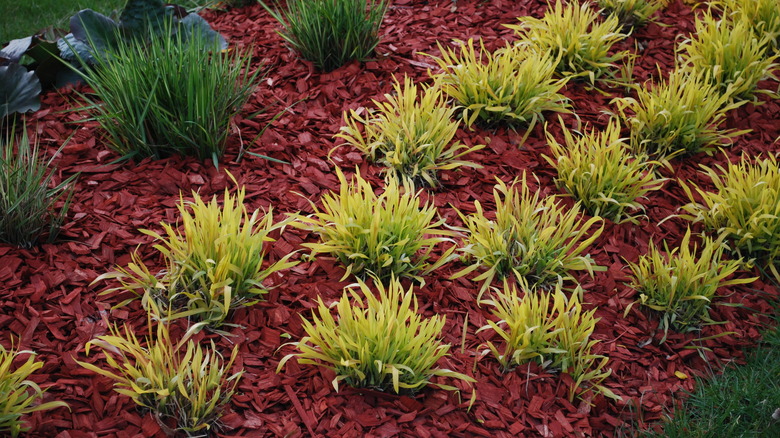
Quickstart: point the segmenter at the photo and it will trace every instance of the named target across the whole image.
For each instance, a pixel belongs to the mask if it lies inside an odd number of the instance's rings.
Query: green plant
[[[53,401],[35,405],[36,401],[43,398],[44,391],[34,382],[28,379],[32,374],[43,366],[43,362],[35,360],[36,356],[34,352],[26,350],[22,351],[6,350],[4,346],[0,345],[0,432],[10,432],[12,437],[16,437],[27,429],[23,427],[22,416],[33,412],[46,410],[58,407],[64,407],[69,408],[67,404],[61,401]],[[13,363],[16,358],[28,354],[26,361],[14,367]]]
[[[446,107],[440,88],[424,87],[422,97],[418,100],[417,86],[406,76],[402,87],[397,81],[394,85],[395,95],[385,94],[386,102],[373,101],[379,110],[362,118],[357,111],[351,109],[349,116],[345,116],[346,124],[336,136],[343,139],[366,155],[373,161],[377,161],[392,169],[398,178],[409,178],[422,181],[429,186],[434,187],[438,185],[437,174],[438,170],[450,170],[461,166],[482,167],[474,163],[459,159],[465,154],[484,148],[484,145],[469,147],[459,143],[451,144],[460,123],[451,121],[455,109]]]
[[[749,1],[737,0],[715,0],[710,3],[711,6],[721,11],[724,18],[734,21],[745,20],[750,23],[754,32],[757,37],[767,36],[772,50],[777,53],[780,48],[780,5],[777,0],[753,0]]]
[[[52,242],[57,236],[61,225],[67,213],[73,192],[72,185],[77,175],[69,177],[54,185],[52,180],[57,171],[50,169],[56,153],[47,162],[39,157],[40,152],[37,141],[31,144],[28,137],[26,127],[22,129],[22,134],[17,137],[13,126],[8,136],[0,139],[0,242],[8,243],[25,248],[35,246],[43,235],[48,234],[48,241]],[[65,200],[57,212],[55,206],[60,200]]]
[[[445,49],[437,42],[442,58],[432,57],[441,69],[441,73],[432,76],[444,92],[456,100],[463,111],[463,119],[468,127],[478,120],[489,125],[503,122],[513,125],[526,125],[529,132],[539,120],[543,120],[543,112],[550,111],[569,113],[569,100],[558,92],[566,85],[567,79],[553,79],[557,58],[549,53],[521,48],[505,48],[492,53],[486,51],[483,42],[479,41],[479,54],[475,48],[472,39],[459,43],[460,54],[449,48]]]
[[[599,319],[594,317],[595,309],[584,312],[578,298],[582,291],[579,285],[568,299],[565,295],[560,280],[555,285],[555,290],[543,291],[530,288],[525,280],[519,282],[524,295],[521,299],[518,293],[518,288],[505,282],[503,289],[494,290],[493,298],[480,302],[492,306],[492,313],[499,321],[489,321],[477,331],[492,329],[500,336],[504,344],[503,352],[491,342],[487,342],[487,347],[506,370],[533,361],[546,368],[569,373],[575,382],[570,388],[569,401],[581,389],[583,382],[589,386],[584,392],[590,391],[616,399],[621,399],[600,383],[611,374],[611,370],[603,370],[609,358],[591,353],[592,348],[598,341],[590,338]]]
[[[376,293],[361,281],[357,283],[362,299],[353,286],[346,288],[336,306],[337,319],[331,313],[331,309],[318,296],[318,308],[312,311],[312,323],[302,317],[303,327],[307,335],[299,341],[286,344],[296,346],[301,352],[288,354],[279,362],[278,373],[290,358],[297,357],[299,364],[313,364],[335,370],[336,376],[332,383],[337,392],[341,381],[352,387],[362,387],[398,393],[414,393],[431,384],[442,389],[456,391],[455,387],[430,381],[435,377],[453,378],[474,383],[474,378],[446,369],[436,368],[436,362],[448,355],[449,345],[443,344],[437,339],[444,326],[446,317],[438,315],[424,319],[418,312],[418,303],[412,287],[406,290],[396,278],[392,277],[386,288],[381,282],[375,282]]]
[[[159,320],[154,324],[152,320],[158,309],[153,309],[148,316],[149,333],[143,344],[126,324],[122,331],[115,325],[109,325],[109,334],[100,336],[88,342],[86,346],[87,356],[92,345],[103,349],[108,370],[90,363],[75,361],[82,367],[113,380],[116,392],[129,397],[138,405],[151,411],[161,426],[171,437],[178,430],[189,436],[203,437],[219,429],[218,421],[223,407],[233,395],[244,370],[228,375],[235,361],[238,351],[238,345],[234,346],[230,359],[226,361],[217,350],[213,341],[205,348],[191,338],[204,324],[194,324],[177,343],[172,341],[168,325]]]
[[[288,0],[286,4],[287,8],[285,12],[275,11],[261,1],[261,3],[283,27],[279,34],[304,59],[310,61],[320,70],[331,71],[353,60],[363,60],[371,55],[380,40],[378,32],[388,6],[386,0],[361,0]]]
[[[599,216],[583,221],[580,217],[580,203],[570,208],[561,204],[554,196],[541,198],[538,192],[532,194],[526,180],[524,172],[519,190],[499,180],[493,191],[496,206],[495,221],[486,217],[479,202],[475,201],[476,213],[466,216],[459,212],[468,232],[461,250],[467,260],[471,259],[471,264],[451,277],[457,278],[482,268],[488,269],[472,280],[483,282],[479,295],[487,290],[494,278],[503,279],[513,275],[516,279],[524,278],[533,286],[549,284],[560,280],[572,279],[569,270],[586,270],[591,273],[607,269],[595,265],[591,257],[581,253],[603,232],[603,221]],[[590,228],[602,221],[601,227],[589,232]]]
[[[628,221],[635,222],[634,212],[645,209],[637,200],[649,192],[660,189],[666,180],[655,176],[653,167],[662,163],[646,160],[643,156],[635,157],[631,156],[625,139],[620,136],[620,126],[616,119],[611,119],[605,130],[601,132],[595,130],[575,138],[571,131],[563,127],[564,141],[565,145],[561,145],[549,131],[545,134],[553,156],[543,156],[559,172],[555,183],[574,197],[590,215],[607,218],[617,223]]]
[[[628,36],[620,32],[621,26],[616,16],[610,16],[601,21],[598,12],[592,9],[589,2],[564,4],[561,0],[556,0],[555,5],[540,19],[528,16],[519,18],[521,25],[504,25],[513,30],[520,39],[518,44],[532,47],[540,53],[549,53],[553,59],[559,60],[556,69],[563,76],[586,77],[591,84],[606,76],[615,76],[616,63],[629,56],[628,51],[620,51],[610,54],[613,45]]]
[[[256,209],[250,216],[244,203],[245,189],[241,186],[233,198],[226,188],[222,208],[218,204],[216,196],[207,204],[193,191],[193,202],[181,200],[177,206],[182,222],[181,231],[168,223],[161,223],[164,231],[163,235],[149,230],[139,230],[161,242],[153,246],[165,258],[166,268],[159,277],[152,274],[135,253],[129,266],[100,276],[92,283],[108,279],[120,280],[120,286],[106,290],[103,294],[121,291],[131,291],[135,296],[120,305],[140,296],[147,310],[152,304],[162,309],[168,318],[194,317],[214,327],[222,326],[232,309],[254,305],[269,291],[263,281],[272,274],[298,264],[290,260],[294,252],[264,267],[271,233],[284,227],[289,220],[274,224],[272,209],[263,215]]]
[[[634,153],[662,159],[704,151],[709,153],[728,139],[748,131],[723,130],[719,128],[729,110],[736,108],[745,102],[729,103],[729,94],[720,94],[710,81],[708,72],[691,72],[677,69],[670,73],[667,81],[650,87],[639,87],[636,91],[637,97],[624,97],[614,99],[621,120],[630,127],[630,144]]]
[[[773,94],[767,90],[757,89],[758,82],[770,78],[778,79],[771,73],[776,66],[777,55],[769,56],[767,50],[773,37],[769,34],[758,35],[753,32],[751,24],[745,18],[734,21],[717,19],[708,13],[695,20],[695,35],[685,40],[679,45],[681,68],[699,72],[706,71],[710,83],[722,94],[726,94],[732,99],[753,99],[755,93]]]
[[[40,102],[39,95],[41,91],[41,84],[33,71],[29,71],[24,67],[16,63],[0,66],[0,128],[3,124],[7,116],[16,113],[24,113],[30,111],[37,111],[40,106]]]
[[[433,221],[437,213],[436,207],[429,203],[421,204],[421,200],[408,181],[401,183],[391,175],[382,194],[376,195],[371,184],[357,173],[349,184],[339,168],[336,173],[342,186],[338,193],[327,193],[321,197],[322,211],[311,202],[314,213],[306,217],[296,215],[297,221],[291,225],[320,234],[320,242],[301,244],[311,250],[311,255],[328,254],[335,256],[347,268],[342,281],[351,274],[372,276],[385,283],[393,276],[410,278],[423,283],[423,276],[443,265],[453,258],[454,246],[446,249],[436,262],[429,262],[435,246],[454,241],[448,237],[455,233],[439,228],[444,224],[444,220]]]
[[[776,157],[771,155],[752,164],[744,155],[740,162],[735,164],[729,162],[726,168],[716,164],[713,168],[702,166],[715,188],[714,192],[706,191],[695,185],[681,184],[691,202],[682,207],[684,212],[683,217],[694,222],[701,222],[708,231],[716,233],[726,239],[730,244],[731,250],[737,255],[756,262],[770,270],[780,280],[779,264],[780,256],[780,171]],[[702,200],[697,202],[694,190]]]
[[[252,93],[260,69],[250,74],[250,51],[221,53],[219,47],[208,39],[178,31],[174,36],[154,38],[147,43],[135,40],[126,43],[122,42],[109,55],[96,59],[96,68],[88,68],[84,76],[98,98],[83,95],[93,120],[97,120],[108,135],[107,143],[113,150],[127,158],[151,156],[157,158],[176,153],[212,159],[216,165],[223,153],[231,121]]]
[[[639,303],[660,314],[659,328],[665,333],[660,343],[665,342],[669,329],[684,331],[697,330],[702,322],[713,323],[709,316],[710,305],[719,287],[753,282],[756,278],[724,280],[738,270],[742,264],[742,259],[723,261],[722,257],[725,247],[720,240],[716,241],[705,237],[702,243],[701,251],[697,251],[697,246],[690,247],[691,232],[689,228],[679,246],[671,251],[664,241],[663,253],[650,241],[647,254],[640,257],[637,263],[628,262],[633,274],[630,286],[640,294]]]
[[[644,26],[647,22],[652,20],[651,17],[654,13],[668,6],[669,0],[597,0],[596,4],[606,13],[614,15],[618,18],[619,23],[625,28],[631,28]]]

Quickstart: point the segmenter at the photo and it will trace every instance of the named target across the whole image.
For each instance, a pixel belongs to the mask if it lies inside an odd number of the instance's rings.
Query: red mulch
[[[546,8],[543,1],[468,0],[435,2],[396,0],[387,13],[375,60],[320,74],[285,48],[268,13],[257,5],[225,12],[207,11],[202,14],[236,46],[251,47],[268,72],[242,114],[244,118],[268,106],[266,112],[252,119],[240,118],[219,171],[211,164],[184,157],[109,164],[118,157],[103,146],[101,134],[92,123],[72,124],[84,115],[65,111],[78,102],[71,91],[45,93],[41,110],[30,117],[40,141],[52,151],[76,130],[57,161],[60,179],[81,171],[69,217],[58,242],[27,251],[0,244],[0,329],[4,345],[12,335],[20,347],[35,350],[46,364],[34,379],[48,389],[46,398],[64,400],[72,407],[31,415],[32,437],[162,436],[151,415],[138,412],[130,400],[113,392],[111,382],[76,365],[74,359],[85,360],[84,343],[106,331],[105,318],[143,330],[145,318],[138,302],[119,310],[110,310],[119,299],[98,294],[106,285],[89,286],[94,277],[128,261],[137,248],[151,265],[159,266],[147,237],[136,231],[140,228],[159,230],[160,221],[175,222],[178,193],[196,190],[206,199],[226,188],[228,170],[247,188],[247,200],[252,208],[273,206],[277,214],[309,210],[308,201],[337,186],[334,164],[349,170],[356,166],[379,185],[379,169],[346,146],[336,150],[328,161],[345,109],[367,106],[391,89],[391,77],[405,74],[427,83],[431,60],[419,52],[436,53],[435,42],[482,37],[491,50],[514,38],[503,25],[522,15],[540,16]],[[278,286],[263,304],[236,312],[233,319],[247,327],[233,330],[241,351],[236,364],[247,371],[224,419],[226,436],[444,437],[449,436],[617,436],[623,427],[655,421],[693,386],[693,376],[704,376],[726,363],[743,361],[742,347],[754,345],[771,309],[766,299],[777,296],[777,289],[760,280],[752,285],[723,288],[719,301],[744,304],[740,307],[713,306],[712,317],[728,324],[705,327],[700,334],[671,334],[665,344],[658,346],[657,322],[635,307],[623,318],[625,307],[637,297],[626,285],[628,261],[635,261],[651,239],[676,244],[684,234],[685,220],[675,219],[656,225],[687,201],[677,182],[673,180],[646,201],[648,218],[638,224],[608,225],[589,251],[598,263],[610,269],[593,277],[580,276],[588,306],[598,306],[597,353],[608,355],[612,375],[605,384],[624,399],[621,403],[598,397],[590,401],[566,401],[570,379],[531,367],[504,374],[489,355],[475,361],[477,347],[490,336],[490,331],[474,334],[490,314],[474,304],[476,285],[466,279],[448,280],[463,265],[454,262],[430,277],[418,294],[423,313],[447,315],[443,340],[453,345],[452,355],[440,365],[474,375],[478,399],[470,412],[466,405],[470,390],[463,384],[463,400],[443,390],[429,389],[412,398],[348,389],[336,394],[330,383],[334,375],[315,366],[298,366],[294,359],[277,375],[276,364],[292,347],[277,351],[288,332],[295,341],[303,334],[299,317],[308,315],[318,295],[331,302],[340,295],[342,269],[326,258],[303,263],[273,279]],[[555,193],[554,171],[541,157],[547,150],[540,126],[519,149],[520,134],[505,130],[460,130],[459,139],[470,144],[489,142],[489,147],[469,157],[485,168],[442,173],[443,187],[431,196],[444,217],[457,224],[454,207],[470,213],[476,199],[490,208],[495,175],[508,182],[527,169],[539,176],[544,193]],[[780,104],[763,98],[764,105],[748,105],[732,112],[729,127],[754,129],[721,154],[676,160],[674,176],[708,186],[697,165],[733,160],[740,153],[777,153],[776,137],[780,136]],[[646,80],[668,70],[673,62],[675,36],[692,30],[693,12],[679,0],[668,7],[659,21],[669,26],[650,24],[622,43],[622,48],[644,47],[636,64],[636,77]],[[612,96],[604,96],[571,83],[566,90],[582,120],[603,127]],[[272,258],[281,256],[316,236],[288,228],[273,247]],[[291,163],[281,164],[246,155],[239,164],[234,160],[242,147]],[[248,144],[276,113],[291,105],[290,111],[270,126],[256,144]],[[465,315],[469,320],[464,352],[459,348]],[[726,331],[735,333],[712,340],[697,341]],[[227,352],[231,343],[215,336]],[[768,80],[767,88],[776,89],[779,84]]]

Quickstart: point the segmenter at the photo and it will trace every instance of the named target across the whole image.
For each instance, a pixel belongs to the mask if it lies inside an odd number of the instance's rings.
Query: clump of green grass
[[[48,160],[41,159],[38,141],[31,143],[25,127],[19,136],[12,127],[7,137],[0,134],[0,241],[25,248],[35,246],[44,235],[50,243],[56,238],[67,213],[73,192],[72,185],[76,175],[70,177],[55,185],[51,183],[56,171],[51,167],[54,156]],[[64,204],[57,210],[55,205],[64,198]]]
[[[283,27],[279,34],[304,59],[310,61],[320,70],[331,71],[353,60],[363,60],[371,55],[380,40],[379,30],[388,6],[385,0],[358,0],[287,0],[285,11],[274,11],[262,2],[261,3]]]
[[[625,28],[631,28],[644,26],[648,22],[652,20],[652,15],[656,12],[668,6],[669,0],[597,0],[597,5],[606,13],[614,15],[618,18],[619,23]]]
[[[250,74],[250,52],[238,50],[222,53],[216,41],[194,35],[187,36],[180,32],[170,36],[152,36],[148,42],[137,39],[121,42],[114,51],[96,60],[95,68],[88,68],[83,77],[94,90],[96,98],[84,94],[88,109],[106,133],[108,146],[125,158],[148,157],[161,158],[172,154],[193,155],[202,159],[212,159],[216,166],[223,153],[233,116],[237,114],[252,93],[259,70]]]
[[[546,139],[553,155],[543,157],[559,172],[555,183],[574,197],[591,215],[604,217],[618,223],[625,221],[636,222],[636,212],[645,210],[638,200],[650,192],[661,188],[667,179],[655,176],[654,167],[663,163],[646,160],[643,156],[635,157],[631,154],[626,139],[621,137],[620,126],[616,119],[611,119],[605,130],[601,132],[595,130],[580,136],[575,137],[570,130],[563,127],[564,145],[560,144],[548,130]]]
[[[717,0],[710,2],[711,6],[721,11],[724,18],[733,21],[745,20],[750,24],[757,38],[762,38],[765,36],[769,38],[770,51],[777,53],[780,48],[780,6],[776,0]]]
[[[567,79],[553,79],[558,59],[550,53],[522,48],[506,47],[493,53],[486,51],[483,42],[479,41],[479,52],[475,47],[473,40],[459,43],[459,53],[452,49],[438,46],[442,57],[433,57],[442,72],[433,76],[438,86],[458,103],[463,111],[462,117],[468,127],[478,121],[488,125],[506,123],[512,126],[524,126],[530,131],[537,122],[544,119],[543,112],[569,113],[569,100],[558,92],[566,85]]]
[[[346,124],[336,136],[343,139],[366,155],[373,161],[386,165],[397,178],[409,178],[432,187],[438,186],[437,171],[454,169],[462,166],[481,167],[475,163],[460,159],[466,154],[484,148],[484,145],[469,147],[458,142],[452,143],[460,122],[451,120],[457,109],[446,106],[440,87],[423,87],[422,96],[418,99],[418,87],[412,83],[411,78],[405,77],[403,87],[397,81],[394,85],[395,94],[385,94],[386,102],[373,101],[378,109],[363,116],[353,109],[345,116]]]

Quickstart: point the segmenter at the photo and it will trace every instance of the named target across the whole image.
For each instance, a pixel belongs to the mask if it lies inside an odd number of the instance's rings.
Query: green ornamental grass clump
[[[27,431],[22,420],[23,416],[34,412],[47,410],[59,407],[69,408],[67,404],[61,401],[54,401],[36,404],[43,397],[44,392],[36,383],[29,379],[36,371],[43,367],[44,363],[36,360],[36,354],[31,351],[17,351],[12,348],[8,350],[0,344],[0,433],[8,433],[15,438],[21,433]],[[27,359],[23,362],[19,362],[17,358],[27,354]]]
[[[437,261],[430,261],[436,246],[446,243],[454,243],[451,237],[454,232],[440,228],[444,225],[444,220],[435,220],[438,211],[432,203],[423,203],[409,181],[400,182],[394,177],[390,176],[382,194],[376,195],[370,183],[357,173],[350,183],[338,167],[337,174],[341,185],[338,192],[324,194],[321,199],[321,209],[312,203],[314,214],[307,216],[296,215],[297,221],[291,225],[319,234],[320,242],[302,244],[311,250],[311,255],[327,254],[335,257],[347,268],[342,280],[353,274],[363,277],[370,276],[387,283],[392,277],[406,277],[422,283],[426,274],[442,266],[453,258],[454,245],[444,251]]]
[[[104,352],[107,369],[90,363],[77,361],[82,367],[114,381],[114,390],[118,393],[130,397],[138,406],[150,410],[169,436],[175,436],[178,431],[189,437],[206,437],[220,429],[219,419],[223,408],[231,399],[243,374],[243,370],[229,375],[237,356],[238,344],[234,347],[229,359],[223,358],[212,341],[205,347],[191,338],[203,327],[204,323],[195,324],[178,340],[173,340],[167,324],[159,320],[152,322],[160,309],[152,308],[148,315],[149,334],[143,343],[127,325],[122,330],[115,325],[109,325],[109,334],[99,336],[86,344],[87,356],[92,347],[98,347]]]
[[[553,79],[558,59],[550,53],[522,48],[505,47],[493,53],[486,51],[483,42],[479,41],[479,51],[475,47],[473,40],[459,43],[459,51],[438,45],[442,57],[433,57],[442,72],[432,76],[446,94],[454,99],[462,110],[463,119],[468,127],[477,121],[489,125],[504,123],[514,126],[525,126],[529,132],[537,122],[544,119],[543,112],[569,113],[569,100],[558,92],[566,85],[567,79]]]
[[[650,192],[662,188],[666,179],[655,176],[654,167],[662,163],[646,160],[644,156],[635,157],[631,154],[626,139],[621,137],[620,126],[616,119],[612,119],[603,132],[594,130],[583,135],[576,136],[563,126],[564,144],[560,144],[548,130],[546,139],[553,155],[544,157],[558,172],[556,184],[574,197],[590,215],[607,218],[617,223],[628,221],[636,222],[635,213],[644,209],[638,200]]]
[[[336,136],[355,147],[372,160],[386,166],[399,178],[409,178],[431,187],[438,186],[437,171],[454,169],[461,166],[482,167],[474,163],[460,159],[466,154],[484,148],[484,145],[469,147],[458,142],[452,143],[460,122],[451,120],[456,109],[447,106],[439,87],[423,87],[422,96],[418,98],[418,87],[412,83],[411,78],[405,77],[403,87],[397,81],[394,85],[395,94],[385,94],[386,102],[373,101],[377,109],[363,116],[353,109],[345,116],[346,124]]]
[[[94,68],[86,66],[85,79],[95,92],[95,96],[83,95],[92,116],[106,133],[108,146],[126,158],[165,157],[174,154],[191,155],[203,159],[211,159],[216,165],[223,154],[233,116],[238,113],[253,91],[259,70],[250,73],[250,52],[238,50],[222,52],[218,42],[198,35],[179,32],[171,36],[152,36],[148,42],[137,39],[119,42],[117,47],[98,59]]]
[[[517,44],[529,46],[541,53],[549,54],[558,61],[556,71],[566,77],[585,77],[592,85],[598,80],[610,76],[615,80],[616,63],[630,56],[627,51],[613,51],[612,47],[628,35],[621,33],[621,26],[617,17],[611,15],[602,20],[598,12],[592,9],[589,2],[577,2],[565,3],[560,0],[556,0],[555,6],[551,6],[542,18],[538,19],[530,16],[519,17],[520,24],[505,26],[514,30],[519,39]]]
[[[644,26],[648,22],[652,20],[652,15],[656,12],[668,6],[669,0],[597,0],[596,4],[606,13],[614,15],[618,18],[619,23],[625,28],[631,28]]]
[[[754,33],[749,22],[744,18],[736,20],[725,20],[717,19],[708,13],[696,18],[694,35],[683,41],[679,47],[681,68],[695,72],[707,72],[706,76],[719,93],[728,95],[732,99],[752,100],[756,93],[773,93],[758,89],[758,81],[776,77],[771,73],[776,66],[777,55],[771,55],[767,53],[772,36],[768,34],[758,35]]]
[[[320,70],[331,71],[353,60],[362,60],[368,58],[373,52],[380,40],[379,30],[388,6],[386,0],[288,0],[284,11],[275,11],[261,1],[261,3],[282,26],[280,36],[304,59],[310,61]]]
[[[572,279],[570,271],[585,270],[592,275],[594,271],[607,269],[596,265],[591,257],[583,252],[603,232],[603,221],[599,216],[584,220],[580,218],[580,203],[570,208],[562,204],[553,196],[542,198],[538,192],[531,193],[524,174],[518,188],[510,186],[499,180],[493,191],[496,206],[495,219],[488,218],[479,202],[475,201],[476,212],[467,216],[459,213],[465,225],[467,234],[461,251],[470,265],[452,276],[457,278],[481,269],[486,269],[472,280],[482,282],[479,297],[487,290],[494,279],[523,278],[534,287],[546,285],[562,280]],[[601,221],[601,228],[589,230]]]
[[[594,317],[596,309],[587,311],[582,308],[579,297],[583,290],[578,286],[569,297],[563,292],[561,282],[557,282],[553,290],[547,291],[529,287],[525,280],[520,280],[519,287],[505,282],[503,288],[494,290],[492,298],[480,302],[492,307],[491,311],[498,321],[489,320],[477,332],[492,328],[502,339],[503,349],[488,341],[487,348],[505,369],[511,369],[529,362],[535,362],[547,369],[569,373],[574,381],[569,393],[569,401],[576,395],[591,392],[615,399],[621,398],[600,383],[612,373],[604,368],[608,360],[605,356],[593,354],[591,349],[598,341],[591,338],[599,318]],[[519,290],[525,294],[520,298]]]
[[[272,263],[267,263],[266,256],[272,233],[283,228],[288,221],[273,223],[273,209],[263,214],[257,209],[249,215],[245,202],[245,190],[242,186],[233,197],[226,188],[221,207],[216,196],[207,204],[193,191],[193,201],[180,200],[177,206],[181,222],[181,228],[162,222],[163,235],[147,229],[140,232],[155,238],[158,243],[153,246],[164,257],[166,268],[160,275],[153,275],[136,253],[128,267],[99,276],[94,282],[116,278],[121,285],[107,290],[103,294],[115,292],[131,292],[134,296],[120,305],[140,297],[146,308],[153,304],[164,312],[160,317],[165,319],[187,317],[206,322],[213,328],[221,326],[234,308],[250,306],[260,301],[269,288],[263,281],[273,273],[293,266],[298,263],[290,260],[293,252]]]
[[[709,153],[729,139],[747,131],[722,130],[719,126],[724,120],[728,111],[741,105],[741,102],[729,103],[729,93],[721,94],[709,79],[710,72],[694,72],[677,69],[670,73],[666,81],[653,85],[637,88],[635,97],[623,97],[614,99],[622,123],[630,127],[630,145],[633,153],[660,159],[692,154],[704,151]]]
[[[683,217],[695,223],[700,222],[704,225],[705,230],[723,237],[734,254],[753,261],[760,266],[767,269],[780,281],[780,198],[780,170],[776,156],[770,155],[752,163],[745,155],[737,164],[729,162],[725,168],[719,165],[711,167],[701,166],[712,181],[715,191],[707,191],[695,185],[681,184],[691,202],[682,207],[685,213]]]
[[[770,51],[777,53],[780,48],[780,1],[776,0],[716,0],[711,2],[711,6],[722,11],[722,16],[729,20],[735,21],[746,20],[751,26],[757,38],[761,38],[765,36],[769,37]]]
[[[709,316],[709,309],[719,287],[753,282],[756,278],[725,280],[732,274],[738,270],[742,264],[742,260],[721,260],[726,247],[719,241],[704,237],[700,252],[695,245],[691,250],[690,243],[691,232],[689,228],[678,248],[670,250],[665,241],[663,253],[650,241],[647,254],[640,257],[637,263],[629,263],[633,276],[630,286],[640,294],[639,303],[660,315],[659,329],[664,333],[661,343],[665,342],[669,329],[685,332],[699,329],[700,323],[713,323]]]
[[[37,142],[30,142],[26,128],[22,128],[22,134],[17,136],[13,127],[7,136],[0,134],[0,242],[7,243],[25,248],[29,248],[37,244],[44,235],[50,243],[56,238],[67,213],[73,192],[72,184],[77,175],[65,179],[55,185],[52,180],[57,170],[51,167],[55,155],[47,161],[40,158],[41,151]],[[57,209],[57,202],[63,200],[63,205]]]
[[[412,287],[405,289],[394,276],[385,287],[378,281],[372,289],[360,280],[356,287],[347,287],[335,306],[337,317],[332,316],[331,306],[326,305],[318,296],[318,307],[312,310],[312,322],[302,319],[306,335],[299,341],[288,344],[296,347],[300,352],[288,354],[280,361],[277,372],[292,358],[296,357],[299,364],[312,364],[332,369],[336,375],[332,383],[337,392],[341,382],[353,387],[414,394],[430,384],[444,390],[457,391],[456,387],[430,381],[435,377],[453,378],[468,382],[475,382],[473,378],[451,370],[436,367],[437,362],[448,355],[450,346],[438,340],[447,318],[440,314],[427,319],[418,313],[418,303]]]

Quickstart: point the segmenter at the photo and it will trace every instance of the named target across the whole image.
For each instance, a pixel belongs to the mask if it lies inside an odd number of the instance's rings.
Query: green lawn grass
[[[41,29],[52,26],[68,29],[68,19],[79,10],[88,8],[107,15],[111,15],[113,11],[121,9],[127,0],[42,0],[20,1],[2,0],[0,6],[0,45],[12,39],[21,38],[32,35]]]

